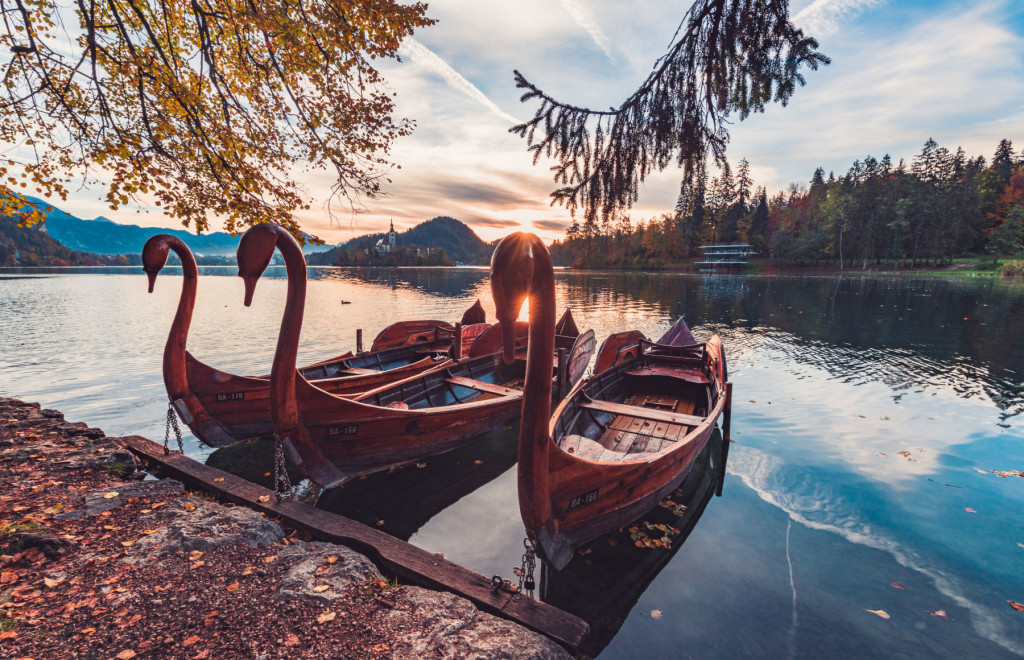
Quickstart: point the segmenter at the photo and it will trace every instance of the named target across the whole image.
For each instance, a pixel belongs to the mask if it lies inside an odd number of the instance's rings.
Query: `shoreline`
[[[68,423],[61,412],[0,396],[0,653],[3,657],[148,658],[274,658],[319,657],[571,658],[563,648],[544,636],[482,611],[462,597],[400,583],[383,573],[364,556],[344,546],[316,541],[249,508],[222,503],[211,495],[188,491],[178,480],[153,478],[120,440],[82,423]]]

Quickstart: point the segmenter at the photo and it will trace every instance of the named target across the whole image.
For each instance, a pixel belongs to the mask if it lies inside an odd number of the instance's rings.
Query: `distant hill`
[[[439,216],[422,223],[405,232],[396,234],[399,247],[417,246],[427,248],[442,248],[449,258],[458,263],[482,265],[488,263],[494,247],[481,240],[470,227],[457,219],[446,216]],[[323,252],[315,252],[307,255],[308,263],[316,265],[332,265],[350,262],[340,258],[344,252],[362,253],[367,248],[371,249],[379,239],[386,237],[384,232],[357,237]]]
[[[140,257],[136,255],[119,256],[99,255],[70,249],[55,240],[37,227],[25,228],[18,227],[16,221],[10,218],[0,218],[0,267],[119,265],[131,265],[140,263]]]
[[[69,249],[105,255],[139,254],[148,237],[163,233],[173,235],[184,241],[196,256],[220,256],[234,258],[240,237],[234,237],[224,232],[214,232],[198,235],[187,230],[145,227],[119,224],[101,216],[91,220],[84,220],[56,207],[44,200],[30,197],[46,218],[40,229]],[[324,250],[324,246],[307,246],[303,251]]]

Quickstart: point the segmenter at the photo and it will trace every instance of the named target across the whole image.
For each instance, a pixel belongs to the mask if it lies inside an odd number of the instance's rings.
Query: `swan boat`
[[[163,353],[163,378],[171,405],[197,438],[211,447],[223,447],[273,432],[269,401],[269,376],[240,376],[216,369],[195,358],[186,347],[196,295],[198,272],[195,258],[185,243],[172,235],[160,234],[150,238],[142,250],[142,262],[149,279],[149,293],[153,292],[157,275],[166,263],[170,251],[174,251],[180,259],[183,275],[182,291]],[[324,390],[340,396],[354,396],[397,380],[448,364],[457,328],[444,321],[399,321],[383,330],[374,340],[370,352],[356,355],[351,352],[301,368],[304,377],[317,381]],[[488,328],[481,303],[477,301],[463,316],[461,339],[470,342]]]
[[[544,356],[550,352],[555,337],[553,268],[545,246],[535,235],[518,233],[501,240],[492,259],[491,284],[499,321],[504,326],[516,318],[525,298],[530,297],[530,322],[519,445],[518,482],[520,512],[529,537],[535,540],[544,559],[561,571],[581,544],[635,520],[677,488],[707,444],[720,416],[725,415],[723,430],[727,447],[731,396],[722,344],[717,335],[702,343],[695,343],[684,325],[674,326],[663,339],[672,343],[651,342],[638,333],[624,333],[605,343],[597,361],[604,369],[577,384],[550,417],[551,391]],[[504,354],[507,362],[513,358],[516,347],[506,342]]]
[[[271,375],[270,399],[274,430],[288,458],[315,482],[326,489],[343,484],[346,480],[450,450],[497,426],[517,418],[522,398],[521,386],[525,361],[521,359],[506,366],[498,354],[484,352],[489,345],[498,344],[490,328],[475,339],[466,358],[429,372],[387,385],[351,400],[333,394],[306,379],[295,367],[305,296],[305,268],[303,254],[292,236],[282,228],[266,224],[251,227],[242,238],[238,250],[239,273],[246,285],[245,303],[250,305],[256,284],[277,248],[282,252],[289,274],[289,289]],[[563,347],[568,344],[569,381],[580,376],[596,345],[592,330],[563,339]],[[500,345],[518,346],[515,323],[511,321]],[[552,380],[556,342],[553,337],[547,356],[547,380]],[[569,315],[563,319],[563,330],[577,328]]]

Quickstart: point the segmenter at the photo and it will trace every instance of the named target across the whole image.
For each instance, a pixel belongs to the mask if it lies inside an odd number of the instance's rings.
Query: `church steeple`
[[[390,226],[388,236],[388,241],[389,245],[393,246],[397,246],[397,235],[393,223],[393,219],[391,219]]]

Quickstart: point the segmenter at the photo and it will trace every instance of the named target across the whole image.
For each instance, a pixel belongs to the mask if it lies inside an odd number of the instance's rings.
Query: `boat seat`
[[[607,449],[598,442],[581,435],[568,435],[563,438],[559,445],[562,450],[569,454],[578,458],[594,461],[606,461],[610,462],[622,460],[626,454]]]
[[[342,372],[339,373],[339,375],[373,375],[381,373],[380,370],[352,367],[346,369]]]
[[[462,377],[453,377],[444,380],[449,384],[498,395],[505,396],[517,394],[522,394],[517,390],[486,382]]]
[[[648,408],[640,406],[616,403],[605,401],[594,400],[581,403],[581,408],[618,415],[626,415],[637,418],[670,423],[686,426],[697,426],[704,421],[704,417]]]

